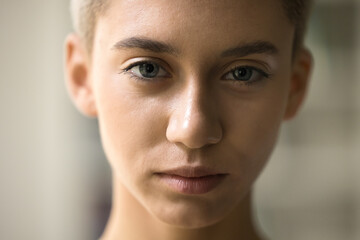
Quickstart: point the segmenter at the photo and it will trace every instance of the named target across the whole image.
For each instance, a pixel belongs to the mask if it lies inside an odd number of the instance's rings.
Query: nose
[[[170,142],[183,144],[190,149],[198,149],[202,147],[219,143],[223,136],[223,132],[214,98],[209,92],[199,87],[190,86],[182,92],[184,93],[178,95],[169,118],[169,121],[166,132],[166,137]]]

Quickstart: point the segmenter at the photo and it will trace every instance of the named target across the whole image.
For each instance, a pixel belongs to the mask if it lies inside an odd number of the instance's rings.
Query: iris
[[[145,78],[152,78],[156,77],[159,72],[159,66],[154,64],[148,63],[144,63],[140,65],[139,66],[139,71],[141,75]]]

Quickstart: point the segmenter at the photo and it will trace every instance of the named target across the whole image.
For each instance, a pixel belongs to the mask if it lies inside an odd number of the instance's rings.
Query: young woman
[[[310,3],[305,0],[79,0],[71,2],[76,33],[70,34],[66,41],[66,62],[67,86],[75,104],[86,116],[98,117],[103,146],[113,172],[113,204],[110,218],[103,236],[103,240],[199,240],[262,239],[254,226],[251,214],[251,187],[269,158],[276,141],[281,122],[291,118],[295,115],[304,98],[312,63],[311,55],[302,44]]]

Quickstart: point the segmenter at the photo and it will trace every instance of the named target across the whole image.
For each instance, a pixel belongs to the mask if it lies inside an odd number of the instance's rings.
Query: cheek
[[[224,121],[226,138],[225,139],[228,151],[234,155],[230,157],[236,165],[233,169],[239,169],[235,175],[239,181],[244,182],[249,186],[255,180],[269,158],[276,143],[279,130],[286,107],[287,97],[287,83],[279,80],[274,80],[280,83],[270,86],[256,96],[255,95],[248,99],[242,99],[236,102],[232,101],[232,105],[228,102],[224,102],[222,115],[225,116]]]
[[[147,160],[147,153],[157,145],[163,139],[164,133],[164,115],[161,106],[157,105],[150,99],[145,100],[140,97],[138,93],[124,90],[129,89],[115,81],[109,84],[103,84],[97,88],[98,92],[97,96],[99,121],[103,146],[106,154],[114,171],[126,176],[131,172],[143,174],[152,162]],[[129,177],[134,179],[134,176]]]

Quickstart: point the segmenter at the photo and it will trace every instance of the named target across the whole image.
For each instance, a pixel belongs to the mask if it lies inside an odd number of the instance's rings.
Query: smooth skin
[[[312,65],[311,54],[305,49],[299,49],[294,58],[292,50],[294,27],[289,23],[279,0],[172,0],[111,0],[107,11],[98,18],[92,52],[87,52],[84,44],[76,34],[69,35],[66,41],[66,63],[67,85],[71,96],[78,109],[85,115],[98,118],[103,146],[113,172],[113,205],[110,218],[103,236],[102,240],[165,240],[260,239],[251,216],[251,188],[270,156],[276,142],[281,123],[295,115],[304,98]],[[226,179],[210,192],[203,194],[184,194],[174,191],[159,180],[155,173],[183,166],[205,166],[227,174]]]

